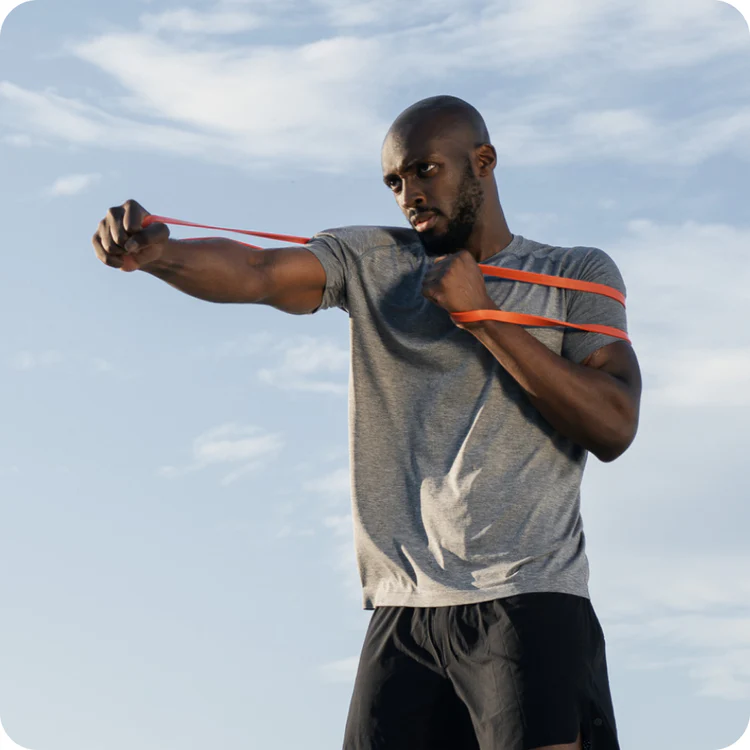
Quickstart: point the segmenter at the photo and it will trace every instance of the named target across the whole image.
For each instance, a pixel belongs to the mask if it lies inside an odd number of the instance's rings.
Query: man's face
[[[451,138],[409,138],[389,137],[383,147],[383,166],[384,182],[393,192],[402,211],[418,233],[426,254],[432,257],[458,252],[465,246],[474,229],[483,200],[482,185],[474,173],[470,156],[462,145]]]

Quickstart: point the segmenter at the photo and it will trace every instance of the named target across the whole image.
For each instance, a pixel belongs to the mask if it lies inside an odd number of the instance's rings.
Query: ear
[[[483,177],[489,176],[496,166],[497,162],[497,154],[495,148],[490,144],[483,144],[477,148],[475,154],[477,162],[478,172],[478,176]]]

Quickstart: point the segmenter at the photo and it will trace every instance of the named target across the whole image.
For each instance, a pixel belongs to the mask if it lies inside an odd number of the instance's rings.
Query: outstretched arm
[[[197,240],[176,240],[171,238],[167,224],[154,223],[144,227],[143,222],[149,214],[140,204],[132,200],[110,209],[92,239],[97,257],[108,266],[130,272],[140,270],[159,278],[186,294],[204,300],[219,303],[250,303],[265,304],[292,314],[304,314],[314,312],[321,304],[326,283],[326,273],[321,263],[311,251],[302,247],[288,247],[270,250],[253,249],[240,242],[222,238],[209,238]]]

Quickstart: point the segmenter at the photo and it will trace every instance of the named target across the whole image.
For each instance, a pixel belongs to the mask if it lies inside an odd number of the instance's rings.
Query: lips
[[[425,212],[427,213],[419,214],[412,219],[412,224],[417,232],[423,232],[432,228],[435,224],[437,220],[437,216],[433,213]]]

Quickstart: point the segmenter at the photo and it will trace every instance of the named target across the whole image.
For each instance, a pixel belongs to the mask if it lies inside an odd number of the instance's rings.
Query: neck
[[[508,247],[513,239],[513,235],[509,229],[499,200],[489,200],[485,205],[478,218],[473,231],[465,248],[470,252],[478,263],[482,262]]]

